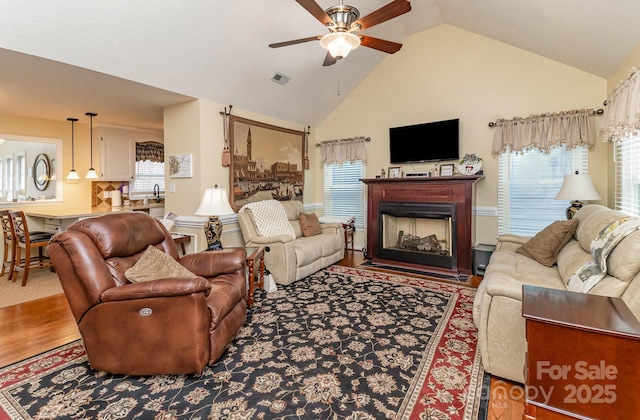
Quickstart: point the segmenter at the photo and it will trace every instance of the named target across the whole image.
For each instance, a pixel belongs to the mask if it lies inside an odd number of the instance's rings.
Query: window
[[[615,144],[614,148],[615,160],[615,208],[630,214],[640,216],[640,136],[623,139]]]
[[[356,228],[364,229],[364,185],[360,180],[364,175],[364,164],[360,161],[353,163],[346,162],[341,165],[335,164],[328,164],[323,167],[324,178],[323,197],[323,214],[329,216],[345,217],[356,216],[355,220]]]
[[[14,168],[15,181],[15,194],[20,200],[24,200],[26,197],[26,160],[24,152],[14,153],[15,169]]]
[[[130,185],[130,193],[132,198],[153,194],[154,186],[156,183],[160,187],[160,191],[164,193],[165,189],[165,166],[164,162],[153,162],[149,160],[135,162],[135,179]]]
[[[509,233],[527,236],[532,236],[554,221],[566,219],[566,208],[570,205],[570,201],[556,200],[554,198],[560,189],[565,176],[577,170],[585,174],[588,170],[588,150],[584,145],[567,151],[563,146],[552,149],[550,153],[542,153],[537,150],[529,150],[522,153],[502,153],[499,158],[498,213],[498,234]]]
[[[14,197],[14,188],[13,184],[14,180],[13,163],[13,155],[4,155],[3,171],[4,169],[3,177],[4,185],[3,183],[4,197],[7,201],[11,201]]]

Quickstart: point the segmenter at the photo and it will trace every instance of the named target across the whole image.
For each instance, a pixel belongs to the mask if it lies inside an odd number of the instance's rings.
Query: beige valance
[[[596,134],[594,119],[594,112],[591,108],[553,113],[548,113],[521,118],[516,118],[509,120],[500,119],[496,121],[492,154],[497,155],[503,152],[510,151],[520,152],[528,149],[535,148],[541,151],[547,152],[552,148],[564,144],[568,150],[579,146],[586,146],[590,148],[594,147]]]
[[[157,142],[150,141],[148,142],[144,142],[136,143],[136,161],[143,161],[147,160],[160,163],[164,162],[164,144]]]
[[[637,136],[640,132],[640,68],[634,67],[627,78],[621,81],[619,85],[615,88],[607,100],[603,124],[600,133],[603,137],[604,141],[616,142],[630,136]]]
[[[362,136],[358,137],[325,141],[320,143],[321,151],[321,164],[330,164],[334,163],[340,165],[345,162],[355,163],[357,161],[361,161],[366,164],[366,153],[365,142],[368,138]]]

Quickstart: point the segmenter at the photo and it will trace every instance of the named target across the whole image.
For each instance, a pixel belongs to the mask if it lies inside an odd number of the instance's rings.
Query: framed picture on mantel
[[[453,176],[454,174],[454,164],[441,164],[440,167],[440,176]]]
[[[388,167],[388,178],[401,178],[401,168],[399,167]]]

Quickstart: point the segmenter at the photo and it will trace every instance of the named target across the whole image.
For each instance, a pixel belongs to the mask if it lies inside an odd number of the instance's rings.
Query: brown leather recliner
[[[48,246],[48,252],[58,275],[83,339],[90,365],[93,369],[112,373],[138,375],[200,373],[206,366],[219,358],[247,319],[245,271],[246,252],[242,249],[236,249],[190,254],[180,258],[175,244],[166,228],[149,214],[133,212],[107,215],[80,221],[54,236]],[[190,278],[165,278],[139,283],[130,283],[125,276],[125,271],[134,265],[149,245],[153,245],[168,254],[198,277]]]

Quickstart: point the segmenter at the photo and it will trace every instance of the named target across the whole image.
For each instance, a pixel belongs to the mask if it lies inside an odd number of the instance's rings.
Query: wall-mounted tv
[[[455,160],[459,160],[459,119],[446,120],[400,127],[389,128],[390,163],[395,164]]]

